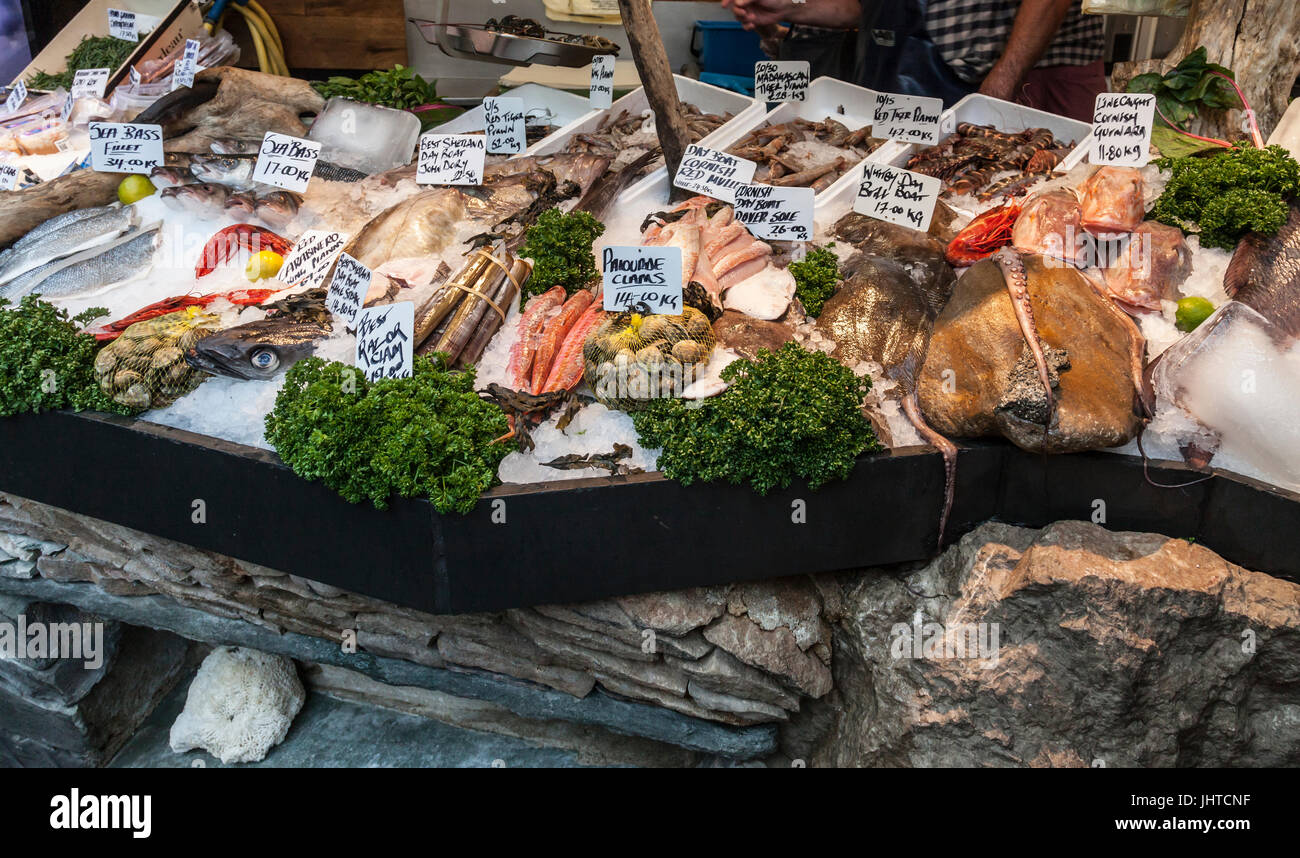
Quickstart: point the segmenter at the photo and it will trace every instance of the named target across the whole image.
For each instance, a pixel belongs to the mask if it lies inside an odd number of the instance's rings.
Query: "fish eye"
[[[261,349],[254,352],[250,357],[250,362],[255,368],[263,370],[273,369],[278,365],[279,360],[275,353],[266,349]]]

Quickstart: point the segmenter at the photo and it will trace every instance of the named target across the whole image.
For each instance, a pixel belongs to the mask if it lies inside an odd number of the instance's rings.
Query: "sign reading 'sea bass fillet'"
[[[593,58],[590,86],[589,105],[592,110],[600,110],[609,108],[612,104],[613,86],[615,71],[615,57],[611,55],[598,55]]]
[[[484,135],[452,135],[428,133],[420,138],[416,180],[418,184],[447,185],[481,185],[484,170],[486,141]]]
[[[810,80],[810,65],[808,61],[760,61],[755,63],[755,95],[759,101],[769,102],[805,101]]]
[[[943,110],[943,99],[937,98],[877,92],[876,97],[872,133],[875,137],[925,145],[938,144],[940,137],[940,121]]]
[[[164,164],[163,137],[161,126],[156,124],[104,123],[91,122],[89,126],[92,169],[99,172],[148,174],[152,168]]]
[[[490,97],[483,100],[484,113],[488,153],[517,154],[523,152],[526,147],[525,113],[522,99],[511,97]]]
[[[1090,160],[1093,164],[1132,167],[1141,167],[1148,164],[1150,141],[1156,106],[1156,96],[1151,94],[1102,93],[1097,95],[1095,103]]]
[[[318,230],[308,230],[297,240],[282,266],[276,279],[288,286],[317,288],[346,243],[347,236],[337,232]]]
[[[681,248],[668,246],[607,246],[602,251],[603,289],[603,308],[608,311],[625,311],[644,305],[644,312],[675,315],[682,313],[683,285]]]
[[[355,365],[362,370],[367,380],[374,381],[384,378],[404,378],[413,375],[413,355],[414,303],[409,301],[360,309],[355,318],[356,340]]]
[[[348,254],[344,252],[340,257],[328,290],[326,306],[330,313],[350,325],[354,323],[355,319],[363,304],[373,276],[370,269]]]
[[[686,149],[674,178],[674,185],[683,189],[713,197],[734,204],[736,189],[751,182],[757,166],[755,162],[691,143]]]
[[[298,193],[305,192],[314,170],[322,145],[310,140],[272,132],[267,132],[262,143],[254,169],[253,181],[264,183]]]
[[[812,188],[782,187],[760,184],[752,184],[738,188],[734,206],[735,220],[746,227],[756,238],[772,240],[795,241],[810,241],[813,235],[813,212],[815,192]]]
[[[858,193],[853,206],[855,212],[920,231],[927,231],[937,201],[942,189],[942,183],[940,179],[885,165],[865,164]]]

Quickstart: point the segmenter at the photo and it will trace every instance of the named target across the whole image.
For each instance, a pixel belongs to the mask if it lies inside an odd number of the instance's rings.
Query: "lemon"
[[[284,262],[284,258],[276,252],[268,250],[263,250],[251,256],[245,271],[246,277],[251,281],[255,281],[276,276]]]
[[[155,193],[156,189],[148,177],[140,174],[134,174],[126,177],[119,185],[117,192],[119,200],[125,205],[130,205]]]
[[[1177,329],[1183,332],[1189,332],[1195,329],[1211,315],[1215,309],[1214,305],[1204,297],[1192,296],[1178,300],[1175,317]]]

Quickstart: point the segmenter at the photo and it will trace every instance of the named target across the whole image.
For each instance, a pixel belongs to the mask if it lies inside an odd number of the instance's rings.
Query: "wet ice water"
[[[564,431],[555,428],[560,415],[553,415],[531,433],[536,448],[530,453],[513,452],[501,462],[499,475],[503,483],[527,483],[609,476],[609,471],[593,468],[566,470],[545,467],[542,463],[569,454],[603,454],[612,452],[616,443],[626,444],[633,449],[633,457],[619,461],[623,465],[654,471],[659,451],[641,449],[630,415],[609,409],[598,403],[591,403],[582,409]]]

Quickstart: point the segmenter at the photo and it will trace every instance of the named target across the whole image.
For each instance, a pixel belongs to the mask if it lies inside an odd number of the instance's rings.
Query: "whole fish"
[[[189,171],[201,182],[212,182],[239,189],[245,189],[253,186],[253,175],[256,159],[250,156],[204,155],[193,155]]]
[[[302,314],[289,314],[247,323],[214,333],[202,339],[185,354],[185,360],[190,366],[212,374],[244,380],[267,380],[311,354],[316,342],[330,333],[319,321]]]
[[[13,255],[25,249],[51,233],[73,223],[103,214],[113,209],[121,208],[115,203],[109,206],[76,209],[56,216],[39,224],[16,241],[7,249],[0,253],[0,267],[4,266]]]
[[[161,190],[172,187],[194,183],[196,179],[189,169],[176,166],[164,166],[156,166],[151,170],[149,178],[156,189]]]
[[[211,182],[200,182],[192,184],[172,187],[159,192],[160,198],[166,206],[175,210],[187,212],[201,216],[210,217],[222,212],[231,194],[231,190],[224,185]]]
[[[564,288],[557,285],[530,300],[517,323],[517,338],[510,351],[506,375],[515,390],[528,390],[531,374],[532,363],[548,317],[562,305],[566,296]]]
[[[261,139],[220,138],[211,142],[210,147],[213,153],[221,155],[253,155],[257,154],[262,143]]]
[[[570,331],[593,301],[593,294],[585,289],[580,289],[566,301],[557,315],[548,322],[534,357],[529,392],[535,394],[542,393],[550,376],[551,370],[565,340]]]
[[[37,239],[25,244],[21,249],[16,246],[0,268],[0,284],[8,283],[51,262],[103,244],[129,231],[138,224],[138,213],[133,207],[105,207],[92,216],[66,221],[60,227],[47,231]]]
[[[14,300],[28,294],[37,294],[47,297],[66,297],[97,294],[112,285],[139,277],[149,271],[160,239],[160,223],[117,239],[106,246],[92,248],[70,257],[53,261],[6,285],[4,296]]]
[[[263,222],[274,228],[282,228],[293,220],[297,216],[303,197],[299,194],[285,190],[277,190],[256,197],[254,207],[256,217]]]
[[[434,188],[419,193],[377,215],[363,227],[344,249],[349,255],[373,269],[394,258],[437,255],[453,241],[465,213],[464,196],[453,188]]]
[[[250,220],[255,217],[256,197],[250,190],[232,194],[228,197],[223,207],[227,215],[242,221]]]
[[[1238,243],[1224,277],[1224,289],[1228,296],[1251,307],[1293,337],[1300,337],[1300,205],[1292,201],[1287,221],[1273,237],[1250,233]]]

